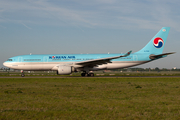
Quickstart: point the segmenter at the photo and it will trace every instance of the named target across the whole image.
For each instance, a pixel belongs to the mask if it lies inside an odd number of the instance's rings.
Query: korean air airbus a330
[[[94,76],[94,75],[91,71],[104,70],[117,69],[130,67],[142,64],[153,61],[158,59],[163,58],[170,54],[172,54],[175,52],[167,53],[162,53],[165,45],[166,41],[170,28],[168,27],[163,27],[149,42],[146,46],[139,51],[132,54],[130,53],[133,51],[130,51],[125,54],[59,54],[37,55],[25,55],[17,56],[10,58],[2,64],[5,66],[13,69],[17,69],[22,71],[21,77],[25,77],[23,71],[33,71],[40,70],[45,71],[45,70],[49,71],[50,70],[57,71],[57,74],[61,75],[70,74],[73,72],[82,71],[81,77],[82,76]]]

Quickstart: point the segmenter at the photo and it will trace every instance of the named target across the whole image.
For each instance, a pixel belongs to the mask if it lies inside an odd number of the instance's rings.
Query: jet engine
[[[57,74],[62,75],[66,75],[70,74],[74,71],[74,67],[62,65],[63,66],[59,66],[57,73]]]

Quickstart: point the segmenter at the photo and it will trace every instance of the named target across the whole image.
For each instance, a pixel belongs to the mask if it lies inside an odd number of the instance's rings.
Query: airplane
[[[131,54],[131,50],[125,54],[55,54],[27,55],[22,55],[9,58],[8,60],[3,63],[3,65],[9,68],[20,70],[21,70],[22,74],[20,75],[23,77],[25,76],[23,71],[39,71],[37,70],[46,71],[50,71],[48,70],[57,71],[58,76],[59,75],[68,75],[72,73],[73,72],[77,72],[82,71],[81,76],[94,76],[94,73],[90,71],[106,70],[117,69],[125,68],[135,66],[149,62],[162,58],[166,57],[168,55],[176,53],[174,52],[166,53],[162,53],[165,45],[166,41],[170,28],[171,27],[162,27],[162,28],[148,43],[145,47],[140,50],[136,52]]]

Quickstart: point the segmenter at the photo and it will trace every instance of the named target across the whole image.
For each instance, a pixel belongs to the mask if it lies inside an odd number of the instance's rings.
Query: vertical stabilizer
[[[170,28],[171,27],[163,27],[150,41],[146,46],[139,51],[137,52],[140,53],[145,53],[158,54],[162,54],[166,41]]]

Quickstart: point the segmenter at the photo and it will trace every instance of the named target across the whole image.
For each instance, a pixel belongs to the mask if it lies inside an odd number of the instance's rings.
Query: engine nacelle
[[[67,66],[63,65],[61,66],[59,66],[57,73],[57,74],[62,75],[67,75],[72,73],[73,71],[72,67],[71,66]]]

